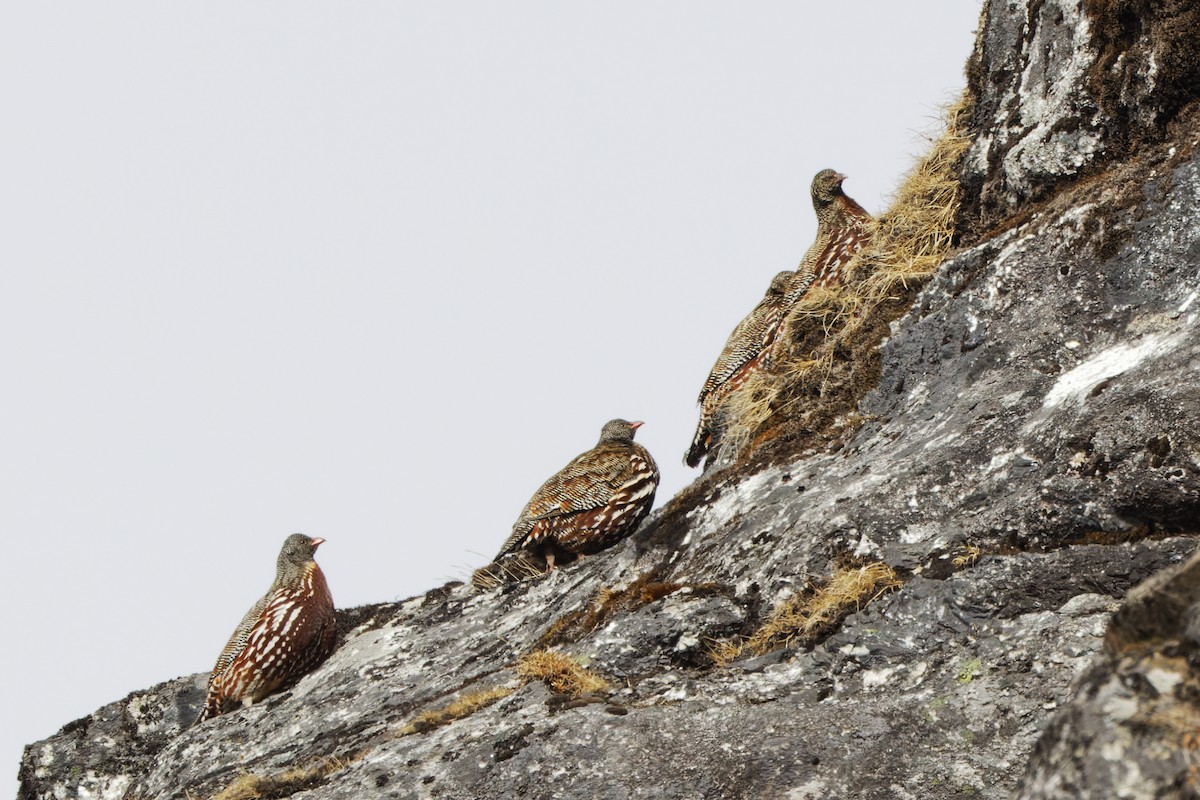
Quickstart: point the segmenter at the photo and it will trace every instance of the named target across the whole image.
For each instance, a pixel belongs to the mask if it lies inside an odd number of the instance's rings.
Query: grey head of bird
[[[277,583],[300,575],[308,563],[313,562],[316,549],[326,540],[297,533],[287,537],[280,552],[277,563]]]
[[[790,270],[779,272],[772,280],[767,292],[767,296],[781,296],[785,294],[792,281],[796,273]]]
[[[842,182],[846,179],[845,175],[831,169],[823,169],[815,175],[811,185],[811,194],[814,208],[820,221],[827,219],[836,212],[836,200],[845,194],[842,189]]]
[[[631,422],[619,418],[608,421],[602,428],[599,443],[615,442],[632,443],[635,432],[644,422],[639,421]]]

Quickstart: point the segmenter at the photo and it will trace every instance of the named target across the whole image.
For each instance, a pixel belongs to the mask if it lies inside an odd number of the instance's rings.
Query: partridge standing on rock
[[[831,169],[826,169],[817,173],[811,184],[811,195],[818,222],[817,237],[804,256],[787,291],[784,303],[785,313],[813,287],[837,284],[842,278],[844,269],[853,257],[869,240],[871,216],[859,204],[844,193],[842,183],[847,177]]]
[[[659,479],[658,467],[646,449],[633,441],[635,430],[644,423],[613,419],[603,426],[598,444],[592,449],[579,455],[542,485],[525,506],[495,561],[522,549],[534,549],[545,561],[547,570],[553,570],[557,558],[595,553],[618,542],[634,531],[651,508]]]
[[[708,452],[712,442],[716,418],[728,395],[740,386],[761,367],[762,357],[770,346],[778,330],[782,317],[784,296],[795,274],[790,270],[775,275],[763,299],[734,329],[704,384],[697,401],[701,407],[700,419],[691,445],[685,457],[688,466],[695,467]]]
[[[316,548],[326,540],[294,533],[286,539],[278,557],[276,577],[268,592],[250,609],[236,629],[218,659],[208,682],[207,697],[200,721],[225,713],[239,702],[247,706],[298,680],[325,660],[333,652],[336,636],[336,623],[332,598],[322,571],[313,558]]]

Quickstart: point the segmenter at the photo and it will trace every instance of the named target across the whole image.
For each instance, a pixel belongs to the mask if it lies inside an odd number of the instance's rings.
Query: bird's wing
[[[254,628],[263,619],[265,610],[274,591],[269,592],[258,600],[244,616],[222,651],[212,671],[212,677],[210,681],[220,676],[245,648]]]
[[[630,480],[632,471],[629,453],[625,445],[597,447],[578,456],[541,486],[526,505],[513,527],[512,533],[501,549],[497,559],[525,546],[535,527],[544,528],[538,522],[559,521],[608,504],[619,489]]]
[[[870,236],[869,229],[872,218],[860,205],[848,197],[843,197],[842,211],[836,222],[820,225],[815,241],[806,252],[786,293],[782,306],[786,312],[803,297],[815,280],[832,266],[841,267],[860,249]]]
[[[816,239],[804,255],[786,292],[781,306],[785,311],[791,308],[807,291],[816,277],[819,265],[828,260],[836,243],[828,230],[820,229]]]
[[[721,353],[709,374],[696,402],[703,404],[706,397],[719,387],[725,384],[744,366],[760,354],[771,342],[777,330],[782,317],[782,305],[778,296],[767,296],[734,328]]]

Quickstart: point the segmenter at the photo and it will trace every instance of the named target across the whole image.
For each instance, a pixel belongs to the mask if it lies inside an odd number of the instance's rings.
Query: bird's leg
[[[553,571],[555,568],[555,557],[553,552],[547,552],[545,555],[546,566],[546,571],[549,572]]]

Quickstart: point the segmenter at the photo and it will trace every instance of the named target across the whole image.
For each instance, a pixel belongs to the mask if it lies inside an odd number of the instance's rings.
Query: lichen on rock
[[[481,591],[453,583],[407,601],[339,612],[345,640],[329,660],[286,693],[189,728],[203,697],[203,675],[180,678],[113,703],[25,750],[19,798],[211,798],[241,781],[297,798],[824,798],[1195,797],[1197,620],[1193,555],[1200,531],[1200,152],[1196,70],[1180,57],[1196,45],[1188,3],[1017,1],[987,3],[969,75],[974,96],[952,252],[887,327],[874,378],[854,403],[855,423],[825,443],[781,437],[762,453],[710,472],[653,514],[634,537],[577,565]],[[725,660],[711,657],[715,644],[749,639],[776,610],[852,564],[886,564],[898,584],[846,609],[811,637],[777,637]],[[520,681],[520,660],[546,647],[602,676],[608,688],[571,701],[541,680]],[[1139,22],[1118,32],[1111,22],[1131,15]],[[1129,589],[1174,565],[1145,590]]]

